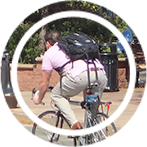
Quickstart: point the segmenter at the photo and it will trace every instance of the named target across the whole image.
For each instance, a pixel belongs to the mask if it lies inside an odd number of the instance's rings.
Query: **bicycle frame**
[[[87,126],[89,126],[91,133],[94,139],[95,144],[93,145],[105,145],[105,142],[104,144],[99,142],[96,136],[95,137],[94,129],[91,122],[95,121],[92,117],[93,115],[89,108],[93,108],[91,106],[93,105],[91,104],[89,105],[88,105],[84,107],[85,111],[86,115],[85,113],[86,116],[85,117],[84,128],[86,129]],[[101,135],[102,133],[106,141],[107,140],[108,142],[108,139],[104,132],[103,131],[100,126],[101,125],[97,123],[97,127],[99,128]],[[83,134],[84,136],[85,139],[86,137],[86,136],[88,132],[87,133],[85,129]],[[101,103],[97,105],[99,107],[101,105],[105,103]],[[103,113],[103,107],[101,106],[102,111]],[[107,114],[108,114],[108,110],[109,110],[107,107]],[[108,125],[106,124],[105,124],[106,126]],[[82,145],[85,146],[85,144]],[[107,106],[107,104],[105,105]]]
[[[65,117],[63,115],[61,111],[57,110],[56,112],[57,116],[57,119],[55,127],[58,127],[60,125],[60,128],[64,127],[63,126],[64,121],[66,121],[66,122],[70,127],[70,125],[67,121]],[[55,141],[55,140],[53,140],[54,137],[56,133],[53,133],[51,138],[51,142]],[[56,139],[57,142],[57,140],[58,140],[60,136],[60,135],[59,133]],[[59,123],[60,117],[61,119],[61,121],[59,125]]]
[[[98,122],[98,118],[95,119],[95,116],[97,116],[97,114],[102,114],[100,113],[99,112],[99,108],[101,105],[101,110],[103,114],[103,105],[105,105],[107,109],[107,116],[109,111],[111,102],[100,102],[98,95],[90,95],[83,99],[85,100],[81,102],[77,101],[72,101],[68,98],[69,103],[72,104],[76,105],[81,106],[81,108],[85,109],[85,113],[84,128],[91,127],[92,127],[102,121],[100,119]],[[53,111],[56,113],[57,119],[55,123],[55,127],[57,127],[62,128],[63,126],[64,120],[68,125],[70,128],[70,125],[67,120],[64,116],[62,112],[59,110],[55,110],[57,111]],[[92,138],[93,142],[97,142],[105,138],[106,139],[107,137],[102,129],[98,131],[85,136],[85,142],[86,140],[86,136],[92,135],[93,136]],[[58,141],[60,136],[60,134],[57,134],[53,133],[52,135],[48,136],[48,134],[46,134],[48,138],[51,142]],[[76,146],[79,138],[78,136],[77,136],[71,138],[75,139],[74,140]],[[35,93],[35,90],[31,92]],[[96,110],[92,111],[93,109],[97,109]],[[56,107],[55,103],[54,106]],[[57,137],[54,136],[57,135]],[[98,137],[97,135],[98,133]]]
[[[61,112],[59,111],[57,111],[57,118],[56,125],[54,126],[58,127],[60,116],[62,119],[61,115]],[[51,142],[55,141],[53,139],[55,135],[55,134],[54,132],[51,138]],[[59,133],[56,139],[56,141],[58,141],[60,136],[60,135]],[[60,122],[62,122],[60,126],[61,129],[62,127],[63,121]]]
[[[85,126],[93,127],[92,126],[92,122],[91,124],[92,120],[92,116],[91,118],[92,115],[90,111],[86,110],[87,120],[85,122]],[[92,134],[95,142],[98,142],[96,140],[97,138],[95,134],[93,132]]]

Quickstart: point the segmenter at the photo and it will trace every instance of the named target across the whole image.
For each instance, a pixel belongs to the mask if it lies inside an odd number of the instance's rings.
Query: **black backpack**
[[[79,59],[94,60],[97,58],[99,58],[99,47],[96,42],[86,35],[87,34],[81,33],[72,33],[63,38],[58,42],[58,44],[61,49],[62,50],[67,54],[72,62]]]
[[[70,62],[74,62],[75,60],[82,59],[87,63],[88,78],[89,88],[90,86],[89,66],[89,63],[93,63],[94,64],[95,68],[95,72],[96,70],[96,66],[95,66],[94,61],[95,59],[99,59],[100,57],[99,51],[99,47],[97,43],[95,41],[85,34],[80,32],[81,33],[72,33],[61,39],[58,43],[58,44],[60,48],[70,59],[70,61],[65,64],[59,69],[57,70],[59,73],[61,78],[60,79],[60,87],[62,87],[61,81],[62,77],[62,68]],[[96,71],[96,73],[96,79],[98,79],[98,76]]]

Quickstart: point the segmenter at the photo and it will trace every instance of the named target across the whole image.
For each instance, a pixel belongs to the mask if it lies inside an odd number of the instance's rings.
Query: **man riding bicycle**
[[[50,31],[45,34],[45,42],[47,50],[44,55],[43,57],[42,66],[42,75],[41,82],[39,88],[39,94],[34,96],[32,100],[36,105],[40,104],[43,99],[48,88],[49,83],[53,69],[57,69],[62,66],[65,65],[62,70],[63,70],[62,75],[62,87],[61,89],[60,82],[56,85],[52,91],[51,97],[53,101],[54,101],[56,105],[66,118],[71,126],[71,129],[81,129],[82,127],[81,123],[77,120],[75,115],[71,108],[67,98],[72,97],[78,94],[79,94],[82,90],[85,97],[86,95],[88,83],[87,72],[87,63],[83,60],[77,60],[72,63],[68,61],[70,61],[69,57],[59,48],[58,43],[58,42],[60,38],[59,33],[56,31]],[[92,94],[98,94],[100,98],[101,98],[103,91],[106,86],[107,82],[107,78],[105,74],[104,68],[100,61],[96,59],[94,62],[96,66],[96,71],[98,75],[98,79],[96,79],[95,68],[93,64],[89,64],[90,78],[90,82],[95,84],[96,83],[98,85],[93,87],[90,92],[92,92]]]

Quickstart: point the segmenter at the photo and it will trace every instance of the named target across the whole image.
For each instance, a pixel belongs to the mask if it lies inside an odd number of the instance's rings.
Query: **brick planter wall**
[[[36,60],[36,64],[34,65],[18,65],[17,75],[18,77],[18,82],[20,90],[21,91],[30,91],[35,87],[37,90],[39,87],[39,86],[41,78],[41,66],[42,62],[41,58],[37,58]],[[118,64],[118,88],[126,88],[128,87],[129,73],[129,69],[128,62],[123,60],[120,60]],[[57,72],[55,71],[53,71],[52,76],[50,81],[49,86],[54,86],[59,82],[60,78]]]
[[[118,71],[118,89],[123,88],[127,88],[128,86],[128,82],[126,78],[126,69],[124,68],[119,68]]]
[[[18,82],[20,90],[21,91],[30,91],[35,87],[37,90],[39,87],[39,86],[41,78],[41,69],[42,61],[39,57],[36,61],[36,65],[27,65],[25,66],[21,65],[23,66],[18,65],[17,75],[18,77]],[[53,71],[52,76],[50,81],[49,86],[54,86],[58,83],[59,79],[59,75],[58,74],[56,71]]]

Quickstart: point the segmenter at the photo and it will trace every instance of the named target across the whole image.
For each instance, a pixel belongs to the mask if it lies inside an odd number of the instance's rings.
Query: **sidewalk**
[[[144,89],[145,88],[136,88],[138,89],[134,89],[134,92],[131,100],[129,104],[126,109],[120,117],[114,122],[118,130],[122,128],[128,121],[132,116],[136,110],[140,102],[143,95]],[[31,98],[31,92],[22,92],[22,96],[25,102],[32,112],[37,116],[44,111],[52,109],[50,106],[50,92],[47,93],[43,101],[44,103],[45,101],[45,105],[34,105],[32,101],[30,100]],[[109,114],[109,116],[115,112],[123,100],[127,91],[127,89],[123,89],[117,92],[104,92],[102,99],[102,101],[111,101],[112,103]],[[32,125],[33,124],[32,120],[28,118],[21,108],[20,108],[18,104],[18,108],[12,109],[11,110],[13,114],[20,123],[24,124],[28,124]],[[78,120],[81,122],[83,122],[84,116],[84,110],[82,110],[80,106],[71,105],[72,108],[76,115]],[[80,94],[70,99],[73,100],[78,101],[82,101],[82,93],[80,93]]]

